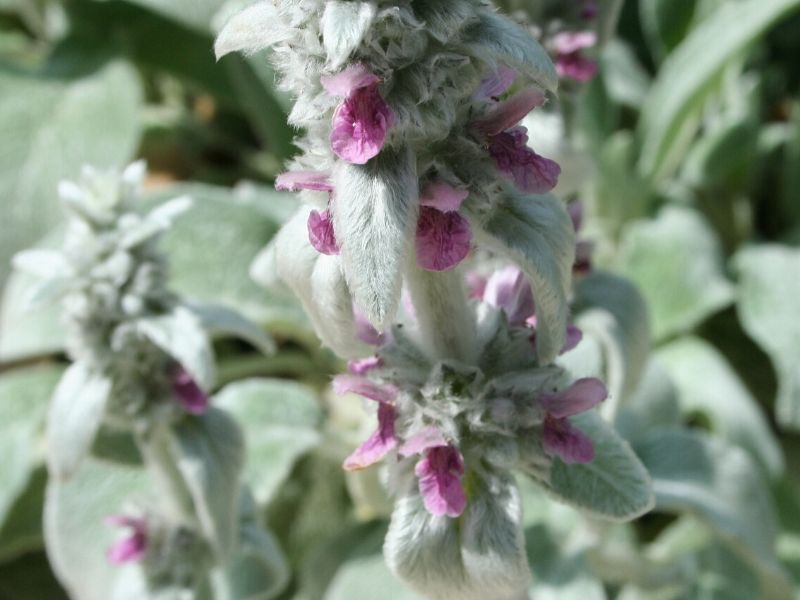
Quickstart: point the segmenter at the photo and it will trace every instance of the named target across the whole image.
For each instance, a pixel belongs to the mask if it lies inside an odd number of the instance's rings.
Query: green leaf
[[[142,498],[148,488],[148,479],[144,470],[113,465],[89,458],[70,480],[51,479],[48,484],[44,516],[45,538],[52,567],[61,582],[73,598],[84,600],[108,600],[116,578],[128,570],[138,570],[138,566],[110,567],[106,553],[120,533],[102,522],[107,515],[120,512],[131,499]]]
[[[190,27],[204,32],[209,30],[214,16],[227,4],[232,4],[231,0],[129,0],[152,11],[161,14]]]
[[[7,513],[28,484],[30,478],[40,459],[37,449],[37,436],[43,426],[48,404],[60,374],[60,369],[46,366],[42,366],[5,373],[0,377],[0,456],[4,457],[0,465],[0,525],[5,523]]]
[[[373,554],[361,554],[361,545],[355,549],[358,555],[345,562],[337,572],[325,595],[323,600],[352,600],[358,598],[368,598],[380,588],[382,600],[424,600],[424,597],[410,590],[397,580],[387,566],[378,544]]]
[[[558,355],[564,343],[568,313],[567,296],[571,281],[571,271],[574,260],[574,230],[570,219],[561,201],[550,195],[535,195],[525,196],[509,192],[504,203],[496,209],[486,223],[472,227],[477,242],[513,261],[523,270],[530,281],[536,302],[538,324],[536,339],[539,363],[544,364],[552,362]]]
[[[797,318],[800,313],[800,250],[773,245],[764,245],[742,249],[734,258],[734,265],[739,274],[737,311],[743,328],[770,356],[778,376],[779,386],[776,411],[779,422],[787,427],[800,431],[800,373],[797,368],[800,357],[800,323]]]
[[[138,75],[131,66],[122,62],[112,62],[93,72],[79,77],[37,75],[0,68],[0,89],[14,91],[0,95],[0,128],[3,132],[3,151],[0,155],[0,200],[5,220],[14,226],[4,228],[0,243],[0,285],[8,274],[8,261],[13,253],[34,243],[63,218],[55,187],[61,179],[75,176],[83,164],[92,164],[98,167],[120,166],[131,158],[137,146],[140,127],[138,113],[143,98]]]
[[[627,521],[643,515],[654,506],[652,483],[646,469],[625,441],[596,412],[588,412],[571,419],[573,424],[592,439],[595,451],[595,460],[586,464],[565,464],[559,458],[554,459],[549,480],[542,483],[555,497],[595,517],[615,521]]]
[[[54,478],[65,479],[72,476],[89,451],[102,423],[112,387],[111,379],[94,372],[82,362],[75,362],[66,370],[56,388],[51,401],[47,421],[47,447],[48,467]]]
[[[47,478],[47,472],[45,468],[39,467],[32,473],[27,482],[27,486],[12,505],[0,530],[0,563],[4,563],[14,558],[38,549],[43,546],[42,516]]]
[[[721,248],[714,232],[697,212],[686,207],[667,206],[652,220],[634,222],[624,231],[620,251],[620,268],[639,287],[651,312],[654,338],[658,340],[691,330],[709,316],[730,304],[733,299],[733,288],[723,273]]]
[[[265,354],[271,354],[275,352],[275,343],[271,336],[252,322],[235,311],[224,306],[197,302],[190,302],[187,307],[199,318],[204,330],[213,336],[228,336],[235,337],[248,342]]]
[[[709,420],[712,431],[748,451],[773,480],[781,476],[784,467],[782,453],[778,443],[761,411],[758,403],[719,351],[700,338],[682,338],[659,349],[657,356],[667,368],[675,382],[682,411],[687,414],[702,412]]]
[[[238,518],[237,511],[240,492],[240,478],[244,460],[244,441],[237,425],[224,411],[214,408],[199,417],[187,417],[172,430],[171,447],[179,470],[192,497],[201,527],[220,559],[224,560],[229,557],[236,541]]]
[[[800,7],[800,0],[744,0],[739,2],[725,2],[686,37],[664,63],[645,103],[640,124],[640,131],[643,141],[639,169],[646,176],[659,179],[668,175],[679,159],[675,151],[680,148],[676,142],[691,124],[692,116],[715,89],[724,67],[743,52],[745,48],[780,20]]]
[[[752,458],[744,450],[698,432],[661,429],[653,431],[646,440],[636,444],[636,450],[653,477],[657,510],[682,513],[689,512],[704,520],[737,553],[760,570],[764,589],[783,591],[787,585],[786,577],[775,557],[776,519],[768,488]]]
[[[648,362],[638,386],[630,399],[616,417],[615,426],[621,435],[630,442],[634,444],[652,429],[660,427],[677,427],[683,422],[676,387],[667,371],[661,362],[655,358],[651,358]]]
[[[650,76],[638,60],[631,46],[620,40],[614,38],[603,49],[600,59],[600,71],[603,83],[610,98],[616,102],[630,107],[637,108],[643,104],[650,86]]]
[[[586,336],[591,336],[598,341],[603,350],[604,380],[609,390],[610,407],[613,403],[614,412],[634,392],[645,365],[650,345],[650,337],[647,308],[638,290],[625,279],[608,273],[595,271],[576,283],[574,291],[573,308],[576,324]]]
[[[313,390],[301,384],[289,381],[265,379],[249,379],[230,384],[224,388],[214,397],[213,404],[231,414],[240,424],[244,432],[247,454],[245,477],[260,505],[266,505],[275,495],[280,485],[286,480],[297,460],[319,444],[322,438],[318,430],[322,416],[319,402]]]
[[[697,0],[641,0],[638,4],[643,30],[648,40],[651,52],[656,58],[660,59],[674,48],[686,37],[694,17]]]

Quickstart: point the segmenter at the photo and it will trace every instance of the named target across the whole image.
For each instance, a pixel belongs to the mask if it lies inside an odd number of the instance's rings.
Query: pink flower
[[[486,287],[488,283],[487,278],[475,272],[470,271],[465,276],[466,284],[469,297],[473,299],[482,300],[485,294]]]
[[[428,186],[420,198],[421,207],[417,225],[416,244],[417,262],[421,268],[431,271],[444,271],[454,268],[470,253],[472,233],[468,222],[457,211],[468,195],[468,191],[455,188],[443,183],[435,183]]]
[[[345,98],[334,113],[332,130],[330,138],[332,149],[337,156],[353,164],[364,164],[379,153],[385,141],[388,131],[394,124],[394,114],[380,93],[378,87],[380,80],[377,76],[368,71],[364,65],[359,64],[349,67],[337,75],[321,77],[321,84],[332,95]]]
[[[492,136],[503,132],[513,127],[534,109],[543,105],[546,99],[544,93],[536,87],[530,87],[520,91],[506,101],[499,102],[490,108],[487,113],[475,122],[475,126],[485,135]]]
[[[585,57],[581,53],[582,49],[593,47],[597,42],[596,33],[589,31],[580,32],[561,32],[552,38],[551,45],[556,54],[555,64],[557,72],[561,78],[569,78],[582,83],[590,80],[597,74],[597,65],[595,61]]]
[[[308,226],[309,243],[319,252],[326,255],[338,255],[340,251],[335,234],[332,217],[329,211],[320,212],[313,209],[309,214],[307,226]]]
[[[482,299],[489,305],[504,310],[511,326],[522,326],[535,313],[535,306],[531,288],[523,272],[515,266],[508,266],[494,273],[489,279],[486,284]]]
[[[205,393],[197,384],[190,374],[181,366],[177,366],[170,374],[170,381],[174,395],[178,402],[186,412],[196,415],[202,414],[209,408],[209,398]]]
[[[393,404],[397,394],[397,389],[392,386],[376,384],[363,377],[352,375],[338,375],[333,382],[333,389],[337,394],[354,393],[375,401],[379,403],[378,412],[378,426],[376,431],[344,461],[343,468],[347,470],[358,470],[366,468],[379,461],[397,446],[398,442],[395,436],[395,423],[397,415]]]
[[[555,162],[539,155],[527,145],[528,137],[526,128],[519,126],[489,137],[488,142],[488,150],[500,173],[512,180],[520,191],[534,194],[545,193],[553,189],[557,183],[561,170],[559,165]]]
[[[145,556],[147,549],[147,523],[145,519],[138,517],[134,517],[123,515],[111,515],[105,518],[105,523],[110,526],[130,528],[131,532],[130,535],[115,542],[107,552],[107,556],[110,562],[116,565],[121,565],[128,562],[134,562],[139,561]]]
[[[575,348],[583,338],[583,333],[579,328],[572,324],[567,323],[566,335],[564,344],[560,350],[560,354],[563,354]],[[524,321],[526,325],[533,330],[530,339],[531,343],[535,348],[536,342],[536,331],[538,322],[536,315],[533,315]]]
[[[475,94],[475,98],[480,99],[491,99],[496,98],[503,94],[513,84],[517,77],[517,72],[506,65],[499,65],[496,71],[484,78]]]
[[[330,181],[328,173],[313,171],[289,171],[279,175],[276,179],[275,186],[277,190],[296,192],[300,190],[307,190],[333,192],[333,186]]]
[[[458,517],[465,509],[467,501],[461,480],[464,474],[464,460],[458,449],[447,443],[438,428],[430,426],[408,439],[399,449],[400,456],[406,457],[423,453],[423,457],[414,468],[418,480],[419,489],[427,511],[436,516]]]
[[[383,362],[381,358],[376,356],[372,356],[367,358],[352,360],[348,361],[347,367],[350,373],[356,375],[365,375],[372,370],[381,366],[382,366]]]
[[[378,347],[382,346],[386,340],[386,334],[378,331],[369,321],[366,317],[354,303],[352,306],[356,337],[365,344]]]
[[[546,453],[559,456],[566,464],[591,462],[594,458],[594,450],[591,439],[569,422],[568,417],[587,411],[606,399],[608,394],[605,385],[597,378],[584,378],[578,380],[566,390],[555,394],[546,394],[540,397],[539,401],[546,413],[543,425],[543,446]]]

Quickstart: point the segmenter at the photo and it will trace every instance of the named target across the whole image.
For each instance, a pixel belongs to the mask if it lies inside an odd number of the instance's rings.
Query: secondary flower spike
[[[595,46],[597,42],[597,37],[595,33],[590,31],[582,31],[580,32],[562,32],[553,37],[551,44],[556,54],[555,65],[560,77],[569,78],[582,83],[590,81],[597,73],[597,63],[582,54],[582,50]]]

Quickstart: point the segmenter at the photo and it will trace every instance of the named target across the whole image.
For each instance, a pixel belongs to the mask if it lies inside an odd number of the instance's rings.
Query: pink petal
[[[584,203],[578,200],[568,203],[567,209],[573,224],[574,231],[579,232],[582,227],[584,216]]]
[[[436,182],[427,186],[420,198],[420,205],[434,208],[442,212],[450,212],[457,211],[469,194],[467,190],[454,187],[442,182]]]
[[[339,73],[334,75],[322,76],[320,82],[325,90],[332,96],[341,97],[348,97],[355,91],[362,88],[375,85],[380,82],[380,78],[368,70],[366,66],[362,64],[356,64],[345,69]]]
[[[496,272],[489,278],[484,292],[483,301],[493,307],[501,309],[505,312],[509,322],[513,326],[521,326],[534,314],[535,308],[532,291],[527,279],[521,270],[514,266],[508,266]]]
[[[349,471],[363,469],[379,461],[398,445],[395,435],[395,421],[397,417],[394,407],[387,404],[381,404],[378,409],[378,430],[349,456],[344,461],[343,468]]]
[[[433,426],[429,426],[412,436],[403,443],[399,450],[399,454],[404,457],[408,457],[417,454],[419,454],[431,448],[441,446],[446,446],[447,442],[439,429]]]
[[[457,449],[449,446],[442,446],[429,449],[425,458],[415,465],[415,473],[419,480],[419,487],[426,509],[435,516],[459,517],[466,507],[467,500],[461,481],[464,470],[463,458]]]
[[[560,55],[556,58],[555,65],[559,77],[572,79],[581,83],[589,82],[597,74],[598,68],[597,64],[594,60],[581,56],[580,54],[574,53],[575,54]]]
[[[356,333],[357,338],[366,344],[374,346],[382,346],[386,340],[385,334],[378,331],[372,325],[365,316],[355,304],[353,304],[353,314]]]
[[[456,212],[442,212],[434,208],[426,207],[421,207],[417,226],[416,243],[417,262],[421,268],[431,271],[445,271],[453,268],[463,260],[470,253],[472,234],[468,221]]]
[[[488,284],[487,278],[475,272],[470,271],[466,274],[465,278],[468,291],[469,297],[475,299],[482,300],[485,294],[486,287]]]
[[[330,136],[331,146],[335,154],[346,161],[355,164],[364,164],[379,153],[386,139],[387,133],[394,123],[394,115],[390,108],[378,91],[377,85],[358,88],[343,101],[334,114],[332,131]]]
[[[583,334],[581,330],[572,324],[567,324],[566,340],[559,354],[563,354],[575,348],[583,338]]]
[[[591,439],[580,430],[572,426],[568,419],[559,419],[548,416],[544,421],[543,430],[543,448],[547,454],[559,456],[566,464],[589,463],[594,459],[595,453]]]
[[[583,378],[576,381],[567,389],[559,393],[542,395],[539,400],[542,406],[549,415],[559,419],[578,414],[589,410],[606,399],[609,394],[603,382],[596,378]]]
[[[550,43],[553,49],[559,54],[571,54],[586,48],[590,48],[596,45],[597,41],[597,37],[595,33],[591,31],[567,32],[557,33],[552,39]]]
[[[497,70],[482,81],[475,95],[476,99],[488,99],[502,95],[515,81],[517,77],[517,72],[513,69],[504,65],[500,65]]]
[[[518,123],[535,108],[543,105],[546,99],[545,95],[539,88],[531,87],[520,91],[507,100],[497,104],[484,116],[475,122],[477,127],[484,135],[495,135],[512,127]]]
[[[125,527],[132,530],[130,535],[115,542],[108,550],[107,555],[109,561],[116,565],[141,560],[147,552],[147,524],[145,519],[123,515],[110,515],[104,519],[106,524],[112,526]]]
[[[277,190],[281,190],[295,192],[301,190],[307,190],[333,192],[333,186],[330,182],[328,173],[313,171],[288,171],[278,175],[276,179],[275,186]]]
[[[176,399],[186,412],[197,415],[202,414],[209,408],[209,398],[205,393],[197,384],[190,374],[182,367],[176,367],[170,374],[170,381],[173,393]]]
[[[333,220],[329,211],[319,212],[313,209],[309,214],[307,225],[310,244],[319,252],[326,255],[338,255],[340,251],[336,238],[333,224]]]
[[[348,370],[351,374],[358,375],[365,375],[370,371],[383,365],[383,362],[381,358],[376,356],[367,357],[367,358],[348,361]]]
[[[501,174],[513,180],[520,191],[535,194],[548,192],[554,188],[557,183],[561,170],[558,164],[539,155],[527,146],[527,130],[523,127],[516,127],[488,138],[489,152]]]
[[[333,378],[333,391],[338,394],[353,393],[372,400],[385,404],[391,404],[395,399],[398,392],[394,386],[377,384],[363,377],[354,375],[342,374]]]

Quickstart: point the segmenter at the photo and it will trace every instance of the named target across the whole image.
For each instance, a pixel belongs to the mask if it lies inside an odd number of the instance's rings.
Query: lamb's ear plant
[[[32,303],[60,299],[68,353],[71,362],[52,397],[47,426],[47,461],[50,479],[45,514],[48,552],[62,583],[77,598],[102,598],[111,592],[102,585],[110,576],[88,576],[74,568],[77,554],[108,552],[108,561],[117,565],[135,564],[138,568],[121,570],[118,593],[140,594],[136,597],[200,597],[201,590],[213,589],[216,597],[227,597],[226,571],[234,570],[241,576],[260,556],[251,546],[265,535],[248,504],[248,496],[240,481],[244,458],[244,440],[237,423],[225,412],[211,405],[210,394],[215,382],[215,361],[209,333],[220,329],[233,331],[267,353],[274,349],[270,336],[226,308],[185,302],[168,289],[168,266],[158,247],[159,238],[192,202],[180,197],[143,214],[137,205],[145,164],[136,162],[120,173],[85,169],[78,182],[63,182],[58,190],[69,220],[61,250],[29,250],[16,255],[15,266],[42,278],[31,294]],[[97,490],[83,490],[86,503],[96,503],[112,490],[120,501],[104,519],[108,527],[127,531],[108,548],[81,548],[78,540],[89,541],[82,531],[69,531],[76,520],[69,502],[71,486],[84,485],[100,472],[108,475],[97,480]],[[95,456],[145,466],[147,481],[129,469],[121,474],[99,467]],[[104,515],[90,514],[84,526],[99,530]],[[143,483],[129,498],[123,493],[134,480]],[[130,448],[124,442],[132,439],[136,444]],[[115,573],[111,563],[105,571]]]
[[[350,373],[334,379],[334,391],[356,393],[377,405],[377,431],[343,463],[346,470],[362,469],[384,460],[395,505],[383,551],[390,569],[411,587],[431,599],[527,599],[530,576],[522,527],[521,501],[514,476],[522,472],[554,496],[598,518],[619,521],[633,519],[653,507],[650,477],[629,447],[593,409],[609,395],[598,378],[576,378],[554,361],[578,343],[581,334],[567,322],[576,243],[573,223],[563,202],[549,192],[557,183],[560,166],[532,150],[520,120],[557,90],[558,74],[546,50],[522,27],[480,0],[387,2],[301,0],[293,2],[259,2],[230,19],[217,40],[217,55],[271,49],[282,87],[296,97],[289,121],[304,131],[297,143],[303,152],[277,180],[277,187],[300,192],[305,206],[288,222],[258,265],[271,265],[301,299],[323,342],[349,362]],[[478,248],[511,263],[468,293],[459,264]]]

